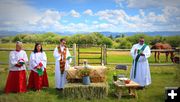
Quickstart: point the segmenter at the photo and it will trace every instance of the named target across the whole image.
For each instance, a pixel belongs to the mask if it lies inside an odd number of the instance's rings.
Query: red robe
[[[10,71],[8,76],[6,85],[5,89],[5,93],[16,92],[14,93],[19,92],[26,92],[27,91],[26,84],[27,80],[26,82],[26,74],[25,70],[21,71]]]
[[[36,53],[32,52],[30,56],[30,66],[31,72],[29,78],[28,85],[27,87],[32,89],[39,90],[43,88],[41,87],[49,87],[48,79],[46,71],[46,67],[47,59],[45,52],[40,52]],[[43,71],[43,75],[38,75],[37,68],[38,65],[40,65]]]
[[[31,88],[37,90],[43,89],[41,88],[44,87],[49,87],[49,85],[47,75],[46,70],[45,68],[42,76],[37,75],[39,74],[37,73],[32,70],[31,71],[28,83],[28,86],[26,87]]]
[[[26,82],[27,84],[26,77],[26,68],[25,64],[21,65],[17,65],[18,61],[22,61],[27,62],[28,60],[27,56],[25,51],[21,50],[19,51],[11,51],[9,57],[9,67],[10,65],[9,70],[10,70],[9,73],[6,84],[5,89],[5,93],[16,92],[14,93],[19,92],[26,92],[27,90]]]

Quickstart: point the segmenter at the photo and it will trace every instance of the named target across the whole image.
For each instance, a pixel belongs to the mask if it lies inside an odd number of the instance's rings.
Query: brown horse
[[[157,61],[160,62],[160,57],[159,59],[160,53],[165,53],[166,57],[166,62],[168,62],[168,55],[170,54],[171,61],[173,62],[173,55],[174,57],[171,45],[166,43],[162,44],[164,43],[156,43],[155,45],[151,47],[151,49],[162,50],[169,50],[167,51],[155,51],[155,56],[154,54],[155,60],[156,63]]]

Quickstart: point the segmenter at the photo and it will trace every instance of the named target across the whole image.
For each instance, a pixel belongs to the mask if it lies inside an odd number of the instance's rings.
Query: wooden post
[[[79,60],[80,56],[79,49],[80,45],[78,43],[78,67],[80,63],[80,58]]]
[[[76,66],[76,44],[74,42],[73,47],[73,51],[74,61],[73,59],[74,63],[74,66]]]
[[[107,54],[106,45],[104,45],[103,48],[103,61],[104,65],[107,65]]]
[[[103,45],[101,45],[101,60],[100,58],[101,62],[102,67],[104,65],[103,56]]]

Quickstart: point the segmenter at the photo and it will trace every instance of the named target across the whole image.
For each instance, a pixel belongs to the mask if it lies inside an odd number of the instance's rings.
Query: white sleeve
[[[58,49],[57,46],[54,50],[54,54],[53,52],[54,57],[56,60],[60,60],[61,57],[59,53],[58,54]]]
[[[15,54],[12,50],[9,55],[9,63],[10,67],[12,67],[16,64],[17,64],[18,61],[16,59]]]
[[[143,52],[145,55],[145,57],[146,59],[150,57],[151,53],[149,46],[147,46]]]
[[[45,52],[43,52],[41,58],[42,56],[41,62],[46,69],[47,61],[47,57]]]
[[[135,53],[135,50],[136,46],[134,44],[133,47],[132,47],[130,52],[132,57],[134,58],[132,59],[135,59],[137,55],[137,53]]]
[[[35,68],[38,64],[36,61],[35,55],[33,51],[30,56],[30,62],[29,66],[30,64],[30,69],[31,69]]]
[[[23,57],[25,62],[27,63],[28,62],[28,58],[26,52],[24,50],[24,54]]]
[[[146,61],[148,57],[150,57],[151,54],[149,46],[146,46],[146,47],[143,52],[143,54],[146,56],[140,56],[139,61]]]

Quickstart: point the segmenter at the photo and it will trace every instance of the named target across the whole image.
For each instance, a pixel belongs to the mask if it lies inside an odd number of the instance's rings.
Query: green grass
[[[15,94],[15,93],[6,94],[3,92],[5,85],[8,72],[7,70],[8,66],[6,65],[1,65],[0,68],[1,69],[0,74],[0,81],[1,79],[0,86],[0,102],[47,102],[72,102],[70,101],[77,102],[116,102],[119,100],[113,95],[114,89],[114,88],[112,84],[112,77],[114,70],[114,65],[108,65],[107,68],[107,81],[109,84],[109,94],[106,98],[102,99],[94,99],[90,100],[82,99],[74,99],[63,97],[62,93],[57,92],[54,88],[54,66],[51,66],[53,65],[47,67],[47,71],[49,80],[50,87],[46,89],[41,90],[41,92],[30,91],[26,93],[19,93]],[[180,71],[180,69],[177,68],[177,66],[169,67],[166,66],[162,67],[157,67],[153,66],[151,68],[152,84],[143,90],[139,90],[137,91],[138,95],[138,99],[126,97],[122,97],[121,102],[160,102],[164,101],[164,94],[165,90],[164,89],[165,87],[180,86],[180,75],[178,74]],[[118,73],[127,73],[127,76],[129,76],[130,68],[132,66],[127,66],[129,67],[127,71],[118,71]]]

